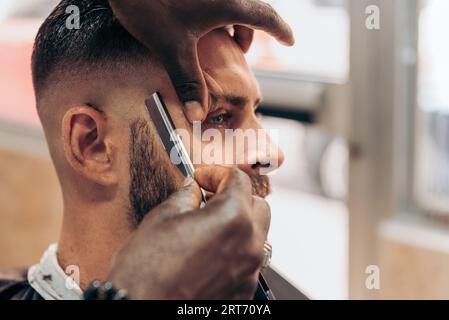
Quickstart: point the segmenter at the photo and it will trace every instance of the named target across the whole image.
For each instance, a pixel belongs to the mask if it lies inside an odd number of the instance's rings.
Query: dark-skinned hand
[[[266,201],[253,195],[249,177],[243,172],[237,169],[216,166],[198,169],[195,178],[199,184],[193,180],[149,213],[115,258],[109,280],[118,288],[126,289],[131,299],[251,299],[257,287],[258,278],[263,258],[262,254],[270,223],[270,209]],[[199,209],[201,194],[198,185],[215,194],[204,208]]]
[[[269,4],[259,0],[108,0],[115,15],[123,26],[137,39],[149,48],[158,58],[165,67],[171,79],[180,101],[184,103],[184,111],[186,116],[191,122],[204,120],[208,112],[208,98],[207,89],[198,59],[197,44],[200,38],[211,31],[218,28],[233,25],[235,30],[234,38],[245,53],[248,50],[253,37],[253,29],[259,29],[267,32],[283,44],[294,45],[294,37],[291,29]]]

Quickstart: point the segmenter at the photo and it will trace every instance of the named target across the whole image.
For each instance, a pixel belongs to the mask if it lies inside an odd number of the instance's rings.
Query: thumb
[[[199,61],[197,49],[197,40],[189,40],[183,45],[169,48],[163,52],[170,52],[162,57],[163,65],[167,71],[180,100],[184,105],[184,112],[188,120],[193,123],[195,121],[203,121],[206,117],[208,111],[207,90],[206,84],[204,78]]]
[[[201,192],[199,187],[197,183],[191,178],[185,178],[184,186],[171,195],[170,195],[168,199],[153,209],[149,215],[158,219],[166,220],[181,215],[185,213],[193,210],[199,208],[201,201]]]

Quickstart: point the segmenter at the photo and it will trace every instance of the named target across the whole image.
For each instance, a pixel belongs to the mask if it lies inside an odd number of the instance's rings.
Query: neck
[[[58,245],[58,262],[64,271],[69,266],[78,266],[80,273],[80,285],[81,289],[85,290],[93,280],[105,281],[109,273],[112,261],[115,255],[132,231],[132,229],[125,214],[126,210],[117,210],[122,207],[109,204],[100,204],[93,207],[79,206],[76,207],[66,206],[64,212],[64,217],[61,235]]]

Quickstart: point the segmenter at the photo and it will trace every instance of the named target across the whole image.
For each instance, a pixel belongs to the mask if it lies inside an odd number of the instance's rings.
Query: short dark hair
[[[132,62],[148,58],[149,51],[125,30],[114,16],[111,8],[107,0],[62,0],[47,18],[40,28],[36,37],[32,57],[32,71],[34,88],[37,98],[45,88],[47,81],[51,75],[66,71],[79,74],[87,71],[87,67],[113,68],[114,64]],[[66,22],[71,13],[66,13],[67,6],[78,6],[80,13],[80,29],[70,29],[66,27]]]

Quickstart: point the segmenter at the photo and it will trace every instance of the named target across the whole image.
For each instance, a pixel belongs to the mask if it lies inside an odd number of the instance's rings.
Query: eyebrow
[[[240,109],[242,109],[247,105],[251,102],[250,101],[248,97],[244,96],[234,95],[230,94],[226,94],[222,95],[213,93],[211,91],[210,96],[211,98],[214,103],[221,102],[221,101],[229,104]],[[259,96],[256,101],[254,105],[254,109],[257,109],[262,100]]]

